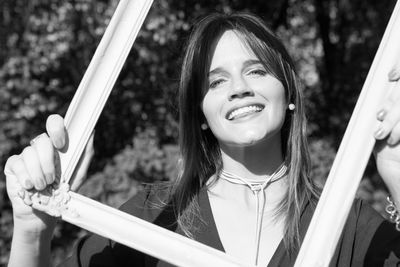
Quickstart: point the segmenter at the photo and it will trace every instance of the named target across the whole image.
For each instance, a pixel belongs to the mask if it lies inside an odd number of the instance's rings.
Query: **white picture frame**
[[[63,220],[178,266],[248,266],[222,252],[180,235],[70,191],[67,185],[71,178],[80,156],[91,134],[135,39],[152,4],[152,0],[121,0],[68,109],[65,120],[69,136],[69,145],[67,151],[59,153],[61,165],[61,187],[56,191],[62,196],[49,214],[60,216]],[[366,80],[340,147],[296,262],[296,267],[328,266],[341,233],[370,154],[375,142],[373,134],[376,124],[375,115],[390,86],[387,76],[389,69],[400,57],[400,5],[398,1]]]

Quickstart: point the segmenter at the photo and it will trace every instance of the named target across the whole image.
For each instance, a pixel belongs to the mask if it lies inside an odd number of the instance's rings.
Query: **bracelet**
[[[390,196],[387,197],[388,204],[385,210],[390,216],[389,218],[391,222],[395,223],[396,230],[399,231],[400,231],[400,215],[393,201],[392,201]]]

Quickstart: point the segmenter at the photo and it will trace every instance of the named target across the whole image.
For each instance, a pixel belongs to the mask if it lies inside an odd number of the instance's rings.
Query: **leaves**
[[[151,182],[175,178],[178,155],[176,90],[178,86],[180,60],[188,32],[198,17],[213,12],[252,11],[263,17],[284,41],[295,61],[304,84],[308,114],[314,177],[323,183],[348,120],[394,5],[396,1],[336,1],[332,0],[278,1],[199,1],[157,0],[154,4],[141,30],[96,127],[95,146],[95,157],[88,175],[88,182],[80,189],[82,193],[116,207],[139,189],[141,182]],[[2,167],[10,154],[19,153],[32,137],[43,131],[45,118],[52,113],[64,114],[97,46],[118,2],[117,0],[103,0],[99,1],[81,0],[52,1],[46,0],[1,0],[0,5],[0,121],[0,158]],[[11,209],[5,194],[5,180],[0,178],[0,266],[6,264],[10,242],[12,223]],[[53,253],[56,264],[65,254],[67,244],[71,244],[75,238],[83,234],[73,227],[61,223],[57,230]],[[367,178],[360,188],[360,195],[375,204],[380,202],[384,189],[373,168],[369,167],[366,174]]]

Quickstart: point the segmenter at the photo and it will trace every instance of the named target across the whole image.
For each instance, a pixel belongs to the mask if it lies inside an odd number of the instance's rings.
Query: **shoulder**
[[[353,240],[350,242],[357,242],[354,244],[359,244],[362,246],[369,244],[372,238],[379,227],[385,220],[380,214],[365,201],[360,199],[355,199],[353,204],[350,210],[343,232],[343,236],[344,240]]]
[[[395,225],[384,218],[374,209],[364,201],[360,201],[358,205],[359,215],[360,213],[357,232],[359,236],[367,236],[364,241],[370,241],[362,246],[367,249],[364,261],[364,266],[400,266],[400,232],[396,230]]]
[[[396,232],[392,224],[388,222],[372,207],[365,200],[356,199],[351,208],[336,251],[336,255],[333,260],[337,266],[382,266],[385,261],[390,260],[389,255],[394,252],[395,247],[400,248],[400,233]]]
[[[373,208],[365,201],[357,198],[354,201],[351,207],[343,230],[344,234],[349,234],[350,232],[354,235],[356,231],[359,232],[363,232],[367,230],[374,233],[381,223],[386,220]],[[307,202],[304,210],[303,215],[307,220],[305,221],[310,221],[315,211],[316,205]]]
[[[364,200],[360,199],[355,199],[350,211],[348,219],[348,223],[354,223],[356,224],[358,228],[371,228],[371,227],[376,229],[385,219],[368,203]]]

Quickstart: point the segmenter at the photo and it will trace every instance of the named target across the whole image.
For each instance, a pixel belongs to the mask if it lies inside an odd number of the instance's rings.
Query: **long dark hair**
[[[208,86],[208,73],[212,57],[216,44],[223,33],[228,30],[233,30],[255,54],[263,64],[267,71],[276,78],[284,85],[287,102],[295,104],[295,110],[287,113],[284,124],[281,130],[282,146],[285,163],[288,167],[288,184],[286,196],[281,202],[277,211],[277,216],[284,216],[285,222],[284,241],[287,249],[291,251],[299,246],[299,225],[302,206],[310,201],[314,202],[319,193],[313,181],[309,178],[310,162],[308,147],[306,140],[306,121],[304,111],[304,107],[300,85],[293,62],[282,43],[272,32],[261,19],[251,13],[235,13],[230,15],[220,14],[210,14],[196,23],[188,41],[185,55],[183,60],[179,92],[180,146],[181,151],[180,174],[173,187],[173,198],[179,225],[189,237],[193,237],[192,221],[199,216],[197,196],[200,190],[214,174],[218,173],[222,166],[220,151],[218,142],[210,130],[202,131],[201,126],[205,119],[200,106]]]

